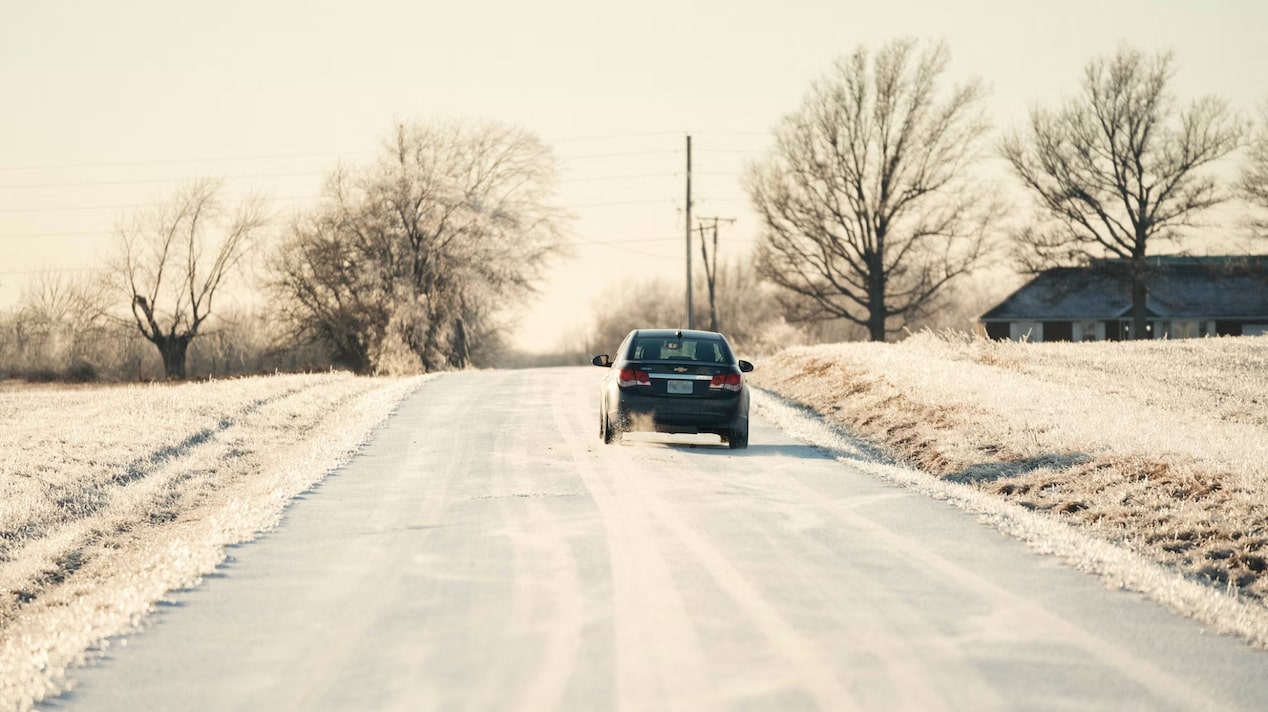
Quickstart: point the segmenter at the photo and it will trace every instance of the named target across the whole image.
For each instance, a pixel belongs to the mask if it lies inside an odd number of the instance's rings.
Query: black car
[[[621,343],[614,358],[606,354],[594,356],[593,365],[610,368],[602,383],[600,397],[600,436],[605,443],[611,443],[626,431],[641,430],[668,433],[716,433],[733,449],[747,448],[749,432],[749,390],[743,374],[754,370],[752,363],[736,359],[727,340],[719,333],[694,330],[656,330],[642,329],[630,332]]]

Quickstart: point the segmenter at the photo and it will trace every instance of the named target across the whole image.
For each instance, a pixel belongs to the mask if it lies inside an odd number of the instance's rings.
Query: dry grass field
[[[1070,525],[1085,534],[1126,549],[1230,597],[1263,608],[1268,601],[1268,337],[1119,343],[1014,343],[923,333],[896,344],[840,344],[792,349],[762,362],[752,382],[810,410],[874,445],[895,461],[910,464],[944,481],[960,483]]]
[[[333,374],[263,377],[174,385],[101,387],[0,386],[0,710],[24,709],[59,687],[63,671],[90,647],[134,624],[169,590],[192,584],[220,564],[225,546],[243,541],[276,524],[286,503],[349,457],[404,396],[419,385],[419,379],[383,380]]]

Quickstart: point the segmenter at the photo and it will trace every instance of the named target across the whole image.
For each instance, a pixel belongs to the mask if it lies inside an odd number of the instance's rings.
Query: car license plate
[[[666,381],[667,385],[667,392],[670,394],[692,394],[694,389],[694,381],[690,380],[672,379]]]

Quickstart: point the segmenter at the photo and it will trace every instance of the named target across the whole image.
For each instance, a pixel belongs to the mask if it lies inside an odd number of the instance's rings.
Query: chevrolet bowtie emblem
[[[677,367],[673,370],[677,373],[684,373],[688,371],[689,369],[685,367]]]

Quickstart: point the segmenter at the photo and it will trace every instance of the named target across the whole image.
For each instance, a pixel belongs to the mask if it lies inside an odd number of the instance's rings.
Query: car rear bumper
[[[625,392],[617,394],[613,417],[623,430],[646,430],[675,433],[722,433],[735,429],[747,429],[748,417],[748,392],[737,393],[733,397],[705,398],[651,396]]]

